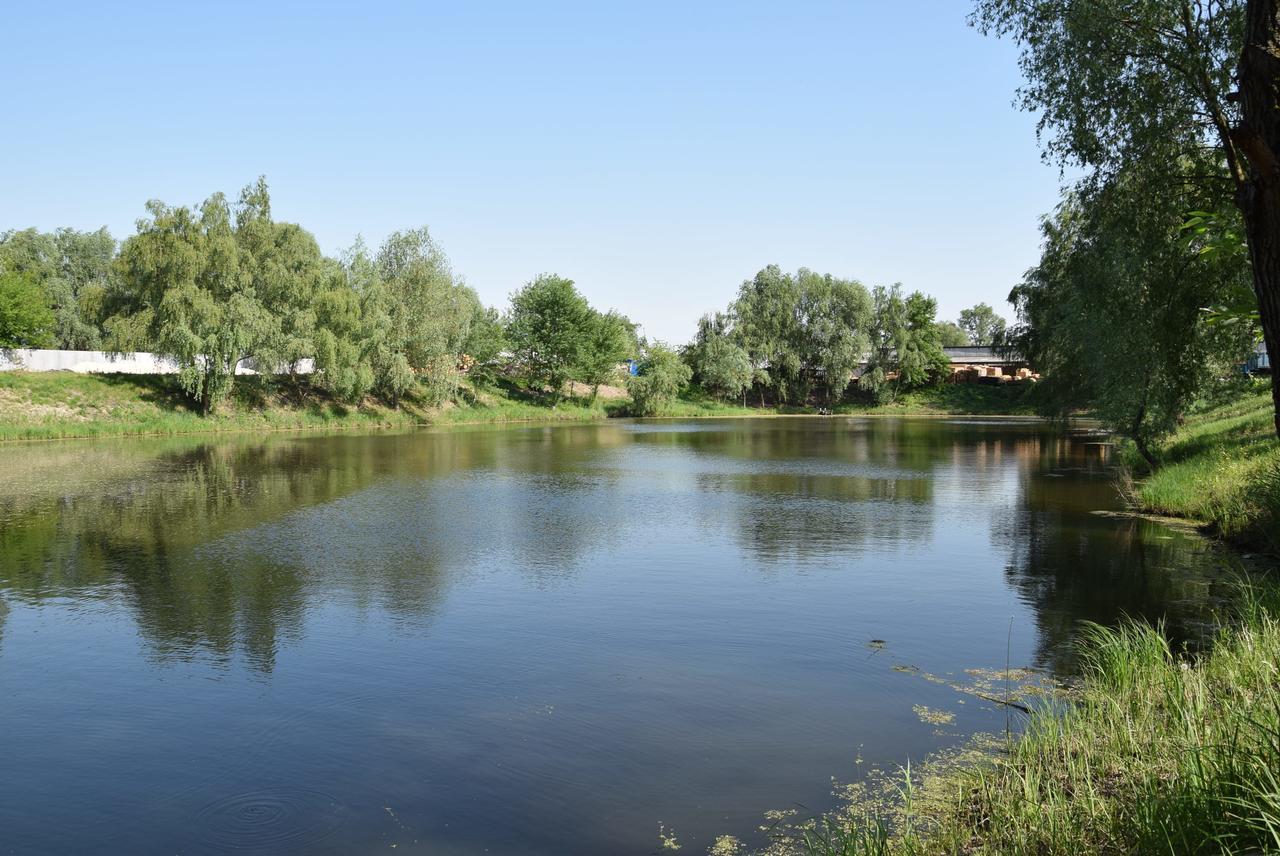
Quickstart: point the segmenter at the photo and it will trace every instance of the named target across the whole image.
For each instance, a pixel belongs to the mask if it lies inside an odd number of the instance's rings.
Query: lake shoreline
[[[0,444],[8,442],[107,438],[434,428],[472,425],[586,423],[629,417],[628,399],[597,400],[565,399],[553,405],[511,388],[464,389],[471,402],[432,406],[408,396],[395,408],[369,399],[358,405],[340,404],[309,386],[254,377],[239,378],[233,394],[220,411],[210,416],[199,415],[165,376],[0,372]],[[1003,387],[949,387],[908,394],[896,403],[878,406],[841,404],[826,415],[817,407],[736,406],[706,397],[684,397],[669,404],[662,413],[645,419],[815,417],[824,416],[1036,419],[1020,389],[1015,396]]]

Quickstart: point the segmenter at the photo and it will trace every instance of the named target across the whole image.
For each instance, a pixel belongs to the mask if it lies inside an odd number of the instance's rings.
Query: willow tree
[[[377,271],[386,292],[383,307],[389,321],[382,360],[388,363],[383,374],[400,386],[406,366],[418,378],[429,400],[436,404],[455,394],[459,377],[458,360],[466,340],[478,298],[454,273],[446,255],[425,228],[395,232],[386,239],[377,255]]]
[[[762,381],[760,392],[763,406],[765,387],[771,387],[778,403],[787,402],[790,382],[800,371],[800,359],[793,346],[796,339],[796,310],[799,303],[799,290],[795,278],[776,265],[769,265],[758,272],[752,279],[744,281],[730,310],[733,320],[735,337],[748,354],[757,378]]]
[[[725,313],[708,313],[701,316],[693,341],[683,349],[683,357],[692,370],[694,379],[706,390],[722,400],[743,394],[749,389],[755,377],[751,359],[746,350],[736,343],[732,334],[732,320]]]
[[[661,342],[654,342],[649,344],[639,366],[638,375],[630,377],[628,381],[628,390],[632,397],[632,411],[639,416],[651,416],[659,414],[682,392],[691,380],[692,372],[676,352]]]
[[[222,194],[214,194],[196,211],[152,201],[146,206],[151,218],[139,221],[137,234],[125,241],[117,261],[121,282],[134,298],[133,326],[143,330],[154,350],[177,361],[179,382],[205,414],[211,413],[231,389],[237,364],[255,354],[259,346],[273,334],[273,319],[254,293],[252,277],[244,266],[228,202]]]
[[[927,386],[938,382],[948,366],[936,322],[936,300],[916,291],[903,298],[900,285],[896,284],[889,289],[878,285],[872,292],[874,309],[868,360],[858,385],[882,403],[892,402],[900,391]]]
[[[316,356],[316,302],[324,275],[324,260],[315,238],[298,224],[275,221],[272,216],[269,189],[262,177],[243,189],[235,209],[235,236],[241,251],[241,266],[255,297],[272,318],[272,328],[259,344],[255,356],[262,370],[296,373],[302,360]]]
[[[1173,429],[1181,415],[1213,376],[1229,374],[1231,364],[1247,352],[1249,342],[1238,326],[1205,324],[1201,308],[1248,276],[1242,257],[1199,252],[1182,239],[1183,217],[1193,188],[1181,196],[1155,192],[1137,176],[1118,179],[1095,192],[1073,194],[1044,225],[1045,244],[1041,261],[1011,293],[1021,322],[1010,330],[1006,342],[1044,371],[1046,378],[1038,393],[1042,407],[1063,414],[1083,405],[1131,439],[1149,464],[1156,464],[1153,442]]]
[[[92,232],[81,232],[68,228],[61,228],[50,234],[31,229],[0,234],[0,273],[10,272],[23,275],[38,285],[54,316],[51,340],[55,347],[71,349],[97,349],[102,343],[102,332],[99,325],[104,296],[109,284],[116,243],[105,228]]]
[[[807,400],[811,383],[818,379],[825,387],[828,404],[842,397],[855,371],[861,363],[870,345],[873,314],[872,298],[866,288],[857,281],[842,279],[828,274],[820,275],[803,268],[796,275],[799,304],[795,314],[799,322],[792,327],[801,370],[801,383],[797,390],[797,398]]]
[[[24,275],[0,272],[0,350],[19,348],[42,348],[54,342],[55,317],[46,300],[44,292],[34,280]]]
[[[1167,175],[1176,184],[1194,180],[1217,204],[1238,209],[1248,241],[1252,282],[1265,341],[1273,364],[1280,362],[1280,0],[1084,0],[978,0],[971,20],[981,31],[1014,38],[1022,49],[1020,66],[1028,82],[1017,95],[1021,106],[1040,113],[1039,128],[1048,158],[1087,170],[1086,185],[1097,186],[1140,170]],[[1179,163],[1207,164],[1201,155],[1207,147],[1212,153],[1207,169],[1186,173]],[[1280,434],[1280,385],[1272,382],[1276,431]]]

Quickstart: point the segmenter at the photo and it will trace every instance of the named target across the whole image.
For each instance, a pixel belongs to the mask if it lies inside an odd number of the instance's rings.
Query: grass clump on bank
[[[1135,501],[1147,512],[1200,520],[1226,539],[1255,548],[1280,552],[1280,442],[1274,434],[1272,402],[1268,391],[1255,390],[1227,402],[1209,406],[1191,415],[1161,449],[1160,466],[1135,488]]]
[[[772,851],[823,856],[978,854],[1239,854],[1280,851],[1280,628],[1274,603],[1264,604],[1257,592],[1248,592],[1232,629],[1225,630],[1209,652],[1189,659],[1175,655],[1158,628],[1131,622],[1114,629],[1090,627],[1081,641],[1085,677],[1066,708],[1041,707],[1030,716],[1023,734],[985,763],[930,776],[907,772],[892,804],[856,801],[841,812],[785,836]]]

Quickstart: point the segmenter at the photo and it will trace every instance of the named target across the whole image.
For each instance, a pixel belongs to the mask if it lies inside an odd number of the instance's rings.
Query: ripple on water
[[[228,796],[205,805],[197,814],[196,826],[201,830],[201,842],[209,853],[272,853],[303,848],[327,837],[342,827],[348,819],[347,809],[334,797],[321,791],[303,788],[277,787],[256,790]]]

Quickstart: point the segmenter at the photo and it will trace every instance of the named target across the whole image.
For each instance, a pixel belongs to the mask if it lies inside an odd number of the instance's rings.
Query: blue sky
[[[0,148],[0,228],[109,227],[119,239],[129,234],[149,197],[188,205],[220,189],[230,195],[262,173],[268,176],[276,219],[295,220],[314,232],[325,252],[337,252],[361,233],[373,245],[393,229],[428,225],[466,280],[494,305],[538,272],[570,276],[596,306],[618,308],[643,324],[646,334],[678,342],[688,338],[700,313],[725,306],[741,281],[769,262],[932,292],[945,318],[982,299],[998,306],[1039,252],[1038,220],[1058,199],[1059,173],[1040,161],[1032,117],[1010,106],[1019,79],[1014,48],[967,28],[965,1],[849,2],[621,3],[191,4],[10,4],[0,70],[11,91]]]

